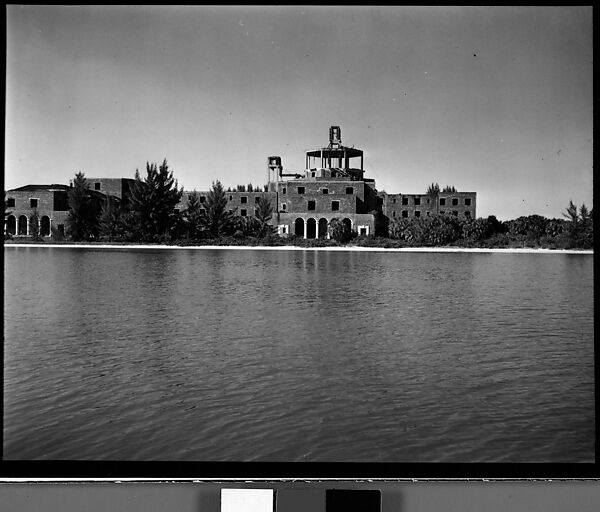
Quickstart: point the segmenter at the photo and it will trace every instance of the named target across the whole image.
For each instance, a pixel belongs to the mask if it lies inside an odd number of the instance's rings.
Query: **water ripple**
[[[33,249],[21,252],[5,248],[5,456],[9,459],[230,460],[263,461],[537,462],[592,461],[594,452],[594,405],[592,256],[500,254],[447,254],[232,251],[102,251]],[[42,279],[22,281],[32,267]]]

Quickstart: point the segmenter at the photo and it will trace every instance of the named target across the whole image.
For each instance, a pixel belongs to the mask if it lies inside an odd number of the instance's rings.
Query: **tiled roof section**
[[[32,185],[27,185],[15,189],[11,189],[10,191],[29,191],[50,190],[68,190],[71,188],[67,185],[59,184],[44,185],[40,185],[30,184]]]

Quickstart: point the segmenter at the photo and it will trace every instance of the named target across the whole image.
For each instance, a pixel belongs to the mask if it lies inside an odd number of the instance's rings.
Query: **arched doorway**
[[[26,216],[25,215],[21,215],[18,220],[18,230],[17,234],[20,235],[27,235],[28,227],[28,220]]]
[[[294,230],[295,235],[300,237],[304,237],[304,220],[301,218],[297,218],[295,222],[295,232]]]
[[[6,227],[7,233],[12,235],[16,234],[16,219],[14,215],[9,215],[7,219],[7,223]]]
[[[321,218],[318,223],[318,238],[325,238],[327,237],[328,225],[327,219],[323,218]]]
[[[316,238],[317,230],[317,224],[315,219],[310,217],[307,221],[307,238],[311,239]]]
[[[43,236],[50,236],[50,218],[47,216],[42,216],[41,220],[40,229],[40,235]]]
[[[342,222],[344,226],[347,233],[351,233],[352,229],[352,224],[350,219],[348,218],[344,218]]]

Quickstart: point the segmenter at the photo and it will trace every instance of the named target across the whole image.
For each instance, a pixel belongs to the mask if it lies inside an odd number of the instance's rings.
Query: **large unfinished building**
[[[305,155],[305,170],[293,173],[284,172],[280,156],[268,156],[268,182],[266,191],[227,191],[228,208],[239,216],[256,216],[259,198],[268,197],[273,207],[272,222],[281,236],[293,235],[305,238],[329,238],[330,224],[333,219],[339,219],[350,231],[360,235],[385,234],[389,220],[445,214],[468,218],[476,218],[476,192],[442,192],[436,197],[425,194],[396,194],[378,193],[373,179],[365,178],[363,150],[342,145],[340,126],[331,126],[329,130],[329,144],[325,147],[307,151]],[[6,221],[5,230],[13,236],[31,236],[31,218],[35,215],[39,216],[41,236],[49,237],[54,228],[63,233],[68,209],[67,198],[70,185],[28,185],[7,192],[7,204],[11,212]],[[123,199],[128,195],[134,180],[127,178],[89,178],[91,193]],[[190,192],[184,192],[176,209],[185,210]],[[198,192],[201,204],[209,192]]]
[[[352,231],[360,235],[369,235],[383,232],[390,219],[398,219],[443,214],[476,218],[476,192],[455,192],[441,193],[436,198],[425,194],[396,194],[378,193],[373,179],[365,178],[363,151],[354,147],[347,147],[342,144],[340,126],[330,126],[328,146],[307,151],[305,160],[306,168],[298,173],[285,173],[279,156],[271,156],[268,160],[268,191],[276,196],[271,199],[276,206],[275,222],[280,235],[291,234],[306,238],[327,238],[330,221],[335,218],[341,221]]]

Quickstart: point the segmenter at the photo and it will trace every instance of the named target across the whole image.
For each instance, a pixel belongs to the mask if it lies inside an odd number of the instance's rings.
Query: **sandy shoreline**
[[[535,254],[593,254],[593,250],[587,250],[519,248],[472,248],[450,247],[422,247],[388,248],[352,246],[342,247],[310,247],[288,246],[213,246],[209,245],[197,246],[153,245],[132,244],[128,245],[106,244],[13,244],[4,242],[5,247],[71,248],[118,249],[161,249],[184,250],[224,249],[233,250],[265,250],[288,251],[343,251],[366,252],[404,252],[459,253],[512,253]]]

